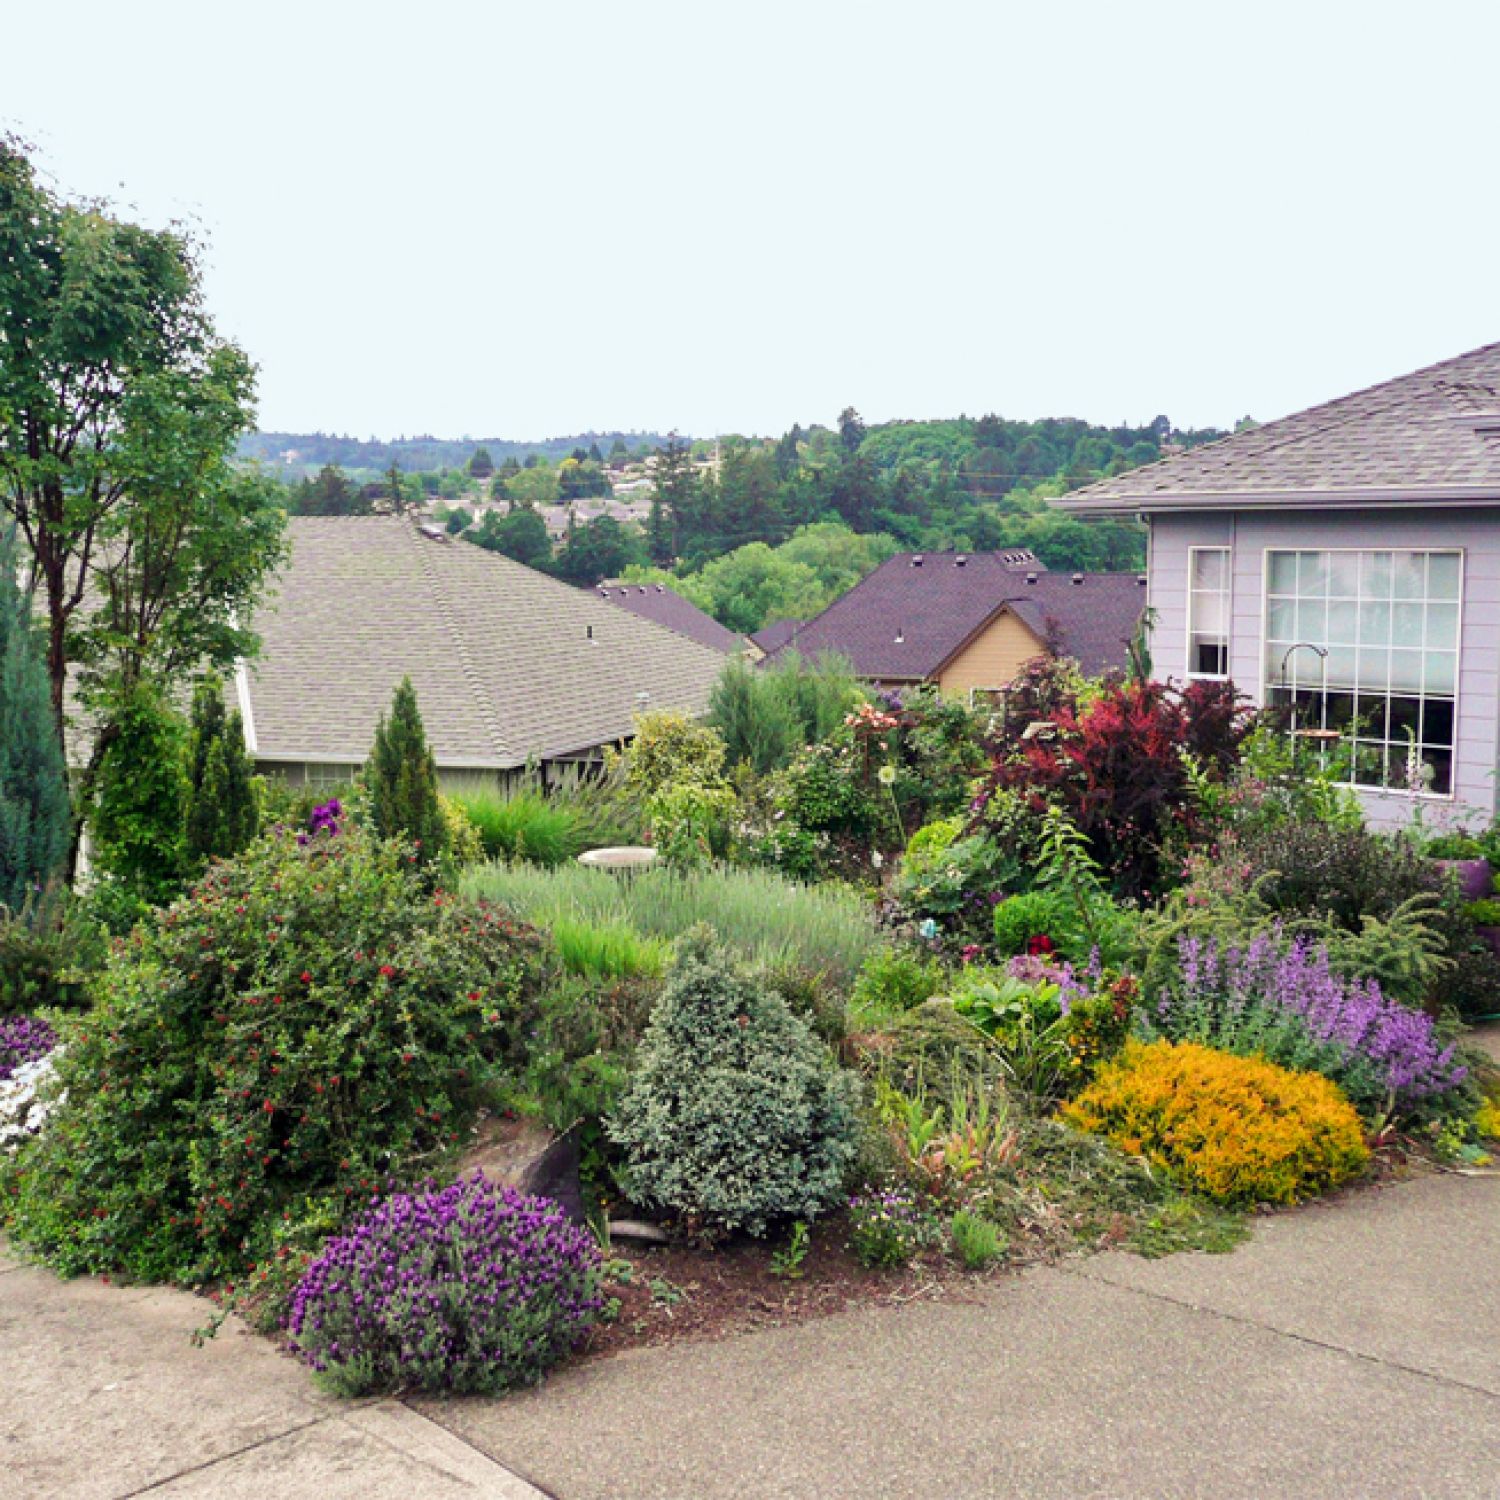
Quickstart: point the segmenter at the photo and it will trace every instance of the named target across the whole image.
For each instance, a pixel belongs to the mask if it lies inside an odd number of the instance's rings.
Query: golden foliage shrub
[[[1106,1137],[1119,1149],[1165,1167],[1184,1187],[1226,1204],[1291,1203],[1328,1191],[1357,1174],[1369,1160],[1358,1115],[1337,1087],[1321,1075],[1292,1071],[1258,1057],[1244,1058],[1193,1043],[1131,1043],[1064,1112],[1064,1118],[1080,1129]]]

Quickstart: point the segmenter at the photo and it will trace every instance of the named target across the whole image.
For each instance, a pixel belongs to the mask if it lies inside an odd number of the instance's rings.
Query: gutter
[[[1104,500],[1091,500],[1083,496],[1054,498],[1049,502],[1060,510],[1078,515],[1112,516],[1131,513],[1144,514],[1212,510],[1312,510],[1382,508],[1479,508],[1500,506],[1500,490],[1489,484],[1438,486],[1415,490],[1378,486],[1322,490],[1186,491],[1174,494],[1152,493],[1127,493]]]

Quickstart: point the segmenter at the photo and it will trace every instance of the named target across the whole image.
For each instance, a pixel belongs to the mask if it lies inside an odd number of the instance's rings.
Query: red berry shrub
[[[456,901],[425,886],[405,847],[348,833],[299,842],[284,832],[261,840],[232,862],[215,865],[187,895],[117,946],[99,983],[98,1006],[69,1046],[59,1069],[68,1099],[49,1127],[6,1168],[0,1205],[13,1236],[67,1272],[123,1270],[137,1279],[194,1281],[234,1273],[265,1255],[288,1221],[338,1222],[347,1204],[451,1145],[510,1058],[524,1014],[546,966],[541,938],[491,907]]]

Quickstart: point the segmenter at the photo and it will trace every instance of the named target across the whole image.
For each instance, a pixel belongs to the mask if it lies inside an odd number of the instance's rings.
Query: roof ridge
[[[439,614],[448,628],[453,641],[459,667],[497,757],[515,759],[515,752],[502,736],[497,718],[474,663],[462,617],[452,604],[441,576],[426,548],[440,543],[424,535],[415,522],[408,524],[403,518],[395,517],[393,522],[402,528],[409,544],[415,548],[419,568],[428,584]],[[448,545],[457,544],[448,538]]]

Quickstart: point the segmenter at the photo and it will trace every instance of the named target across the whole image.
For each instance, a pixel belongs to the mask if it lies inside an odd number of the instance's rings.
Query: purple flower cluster
[[[309,817],[307,830],[298,834],[298,844],[305,846],[312,840],[321,835],[334,836],[340,832],[340,820],[343,815],[343,808],[339,799],[335,798],[314,808]]]
[[[850,1231],[849,1246],[863,1265],[874,1267],[895,1267],[905,1265],[933,1239],[935,1227],[930,1216],[921,1209],[912,1193],[901,1187],[851,1197],[848,1204]]]
[[[493,1184],[479,1174],[448,1186],[372,1200],[370,1208],[346,1233],[330,1239],[306,1270],[293,1296],[286,1324],[293,1350],[345,1395],[410,1387],[428,1391],[493,1393],[537,1381],[585,1332],[599,1308],[600,1255],[589,1233],[569,1223],[557,1203]]]
[[[1287,943],[1278,929],[1270,929],[1241,948],[1184,936],[1179,942],[1180,983],[1161,994],[1153,1014],[1156,1028],[1173,1039],[1194,1038],[1240,1050],[1259,1050],[1282,1064],[1322,1072],[1339,1083],[1356,1103],[1401,1109],[1456,1089],[1468,1075],[1453,1046],[1442,1043],[1429,1016],[1385,997],[1376,981],[1351,980],[1332,972],[1326,948],[1300,938]]]
[[[1058,992],[1057,998],[1062,1015],[1066,1015],[1074,1003],[1089,998],[1099,977],[1097,949],[1082,979],[1070,963],[1054,961],[1043,954],[1019,954],[1006,961],[1005,973],[1033,987],[1043,984],[1056,985]]]
[[[41,1018],[18,1015],[0,1019],[0,1082],[9,1079],[20,1066],[40,1059],[52,1051],[58,1043],[58,1037],[51,1025]]]

